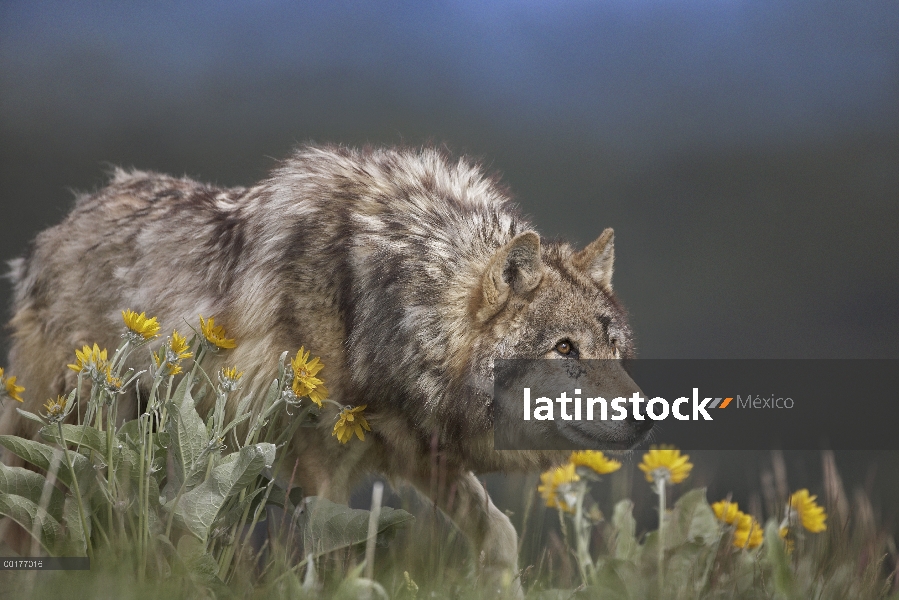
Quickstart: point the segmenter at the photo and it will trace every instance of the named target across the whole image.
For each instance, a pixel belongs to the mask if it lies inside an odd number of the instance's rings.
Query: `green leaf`
[[[664,530],[664,543],[666,550],[688,542],[694,542],[708,546],[717,543],[720,536],[720,528],[713,511],[706,501],[706,488],[699,488],[686,493],[677,501],[672,511],[666,520]]]
[[[237,413],[240,415],[223,428],[222,435],[221,433],[222,438],[226,438],[227,434],[233,429],[242,423],[250,418],[251,414],[247,412],[242,413]]]
[[[368,535],[368,525],[370,512],[366,510],[352,509],[347,506],[334,503],[322,497],[308,497],[305,502],[304,510],[300,517],[305,549],[307,557],[317,557],[330,552],[366,542]],[[383,506],[377,524],[377,532],[380,534],[407,524],[415,517],[405,511]]]
[[[204,544],[191,536],[182,536],[179,540],[177,546],[176,560],[177,568],[189,576],[185,583],[192,581],[195,586],[208,590],[205,594],[199,590],[192,590],[188,591],[188,597],[230,598],[236,595],[217,575],[220,566],[213,556],[205,551]]]
[[[665,565],[665,585],[671,589],[680,590],[689,597],[698,597],[702,588],[706,583],[715,555],[715,549],[700,543],[686,542],[670,552]]]
[[[86,447],[98,453],[105,458],[107,453],[106,442],[106,435],[95,428],[87,425],[76,425],[64,424],[62,426],[63,438],[68,444],[78,446]],[[49,425],[40,430],[40,434],[43,439],[62,445],[59,435],[58,425]]]
[[[766,550],[766,555],[773,568],[774,591],[782,597],[791,599],[798,598],[795,581],[783,540],[779,537],[778,525],[775,520],[770,520],[765,527],[764,546]]]
[[[202,458],[209,442],[205,425],[195,409],[194,401],[190,393],[191,379],[189,374],[180,383],[175,392],[171,401],[168,405],[169,415],[167,426],[167,432],[170,436],[169,450],[173,459],[175,476],[180,484],[186,482],[188,488],[199,483],[197,476]],[[196,481],[187,481],[192,479]]]
[[[71,489],[73,482],[72,475],[69,471],[63,451],[39,442],[10,435],[0,435],[0,444],[17,456],[48,472],[54,460],[59,460],[57,475],[58,479]],[[79,453],[70,451],[68,454],[80,482],[87,479],[92,473],[90,461]]]
[[[630,596],[624,580],[615,568],[618,561],[608,561],[599,567],[593,576],[591,585],[586,588],[575,597],[594,598],[601,598],[604,600],[629,600]]]
[[[49,485],[45,477],[33,471],[18,467],[9,467],[0,463],[0,492],[23,497],[37,505],[42,506],[41,500],[46,488],[47,496],[44,507],[51,516],[59,522],[62,518],[64,497],[61,491],[53,485]]]
[[[40,424],[41,428],[47,425],[46,421],[38,415],[34,413],[27,411],[21,409],[17,407],[16,412],[24,418],[34,421]]]
[[[628,499],[619,501],[615,506],[612,519],[612,523],[615,529],[614,557],[619,559],[628,560],[632,559],[636,554],[638,546],[635,536],[636,527],[636,523],[632,513],[633,509],[633,502]]]
[[[117,431],[117,438],[123,442],[130,441],[136,444],[139,440],[139,428],[140,424],[138,419],[133,419],[123,424]]]
[[[0,514],[9,517],[20,525],[32,535],[35,528],[40,536],[36,539],[50,555],[57,555],[64,541],[63,529],[59,522],[46,511],[30,500],[21,496],[0,492]]]
[[[255,446],[262,452],[264,461],[265,468],[270,468],[273,466],[276,456],[276,445],[269,443],[257,443]]]
[[[273,380],[268,389],[264,398],[262,409],[261,413],[265,413],[274,403],[277,399],[280,386],[278,379]]]
[[[249,494],[241,501],[232,504],[231,508],[221,514],[216,520],[213,527],[214,529],[223,528],[229,528],[236,524],[241,518],[245,510],[250,506],[251,508],[250,514],[252,514],[252,508],[258,505],[258,501],[265,492],[265,487],[260,487]]]
[[[86,553],[86,538],[89,538],[91,533],[90,506],[86,499],[82,499],[88,529],[86,537],[81,522],[77,500],[72,494],[66,495],[64,506],[64,513],[67,535],[70,545],[82,552]]]
[[[210,529],[228,498],[235,495],[252,483],[261,472],[265,464],[265,454],[261,444],[245,447],[241,449],[236,460],[231,460],[212,469],[209,477],[199,485],[182,496],[175,510],[175,516],[181,524],[201,540],[206,541],[210,533]]]
[[[116,440],[112,453],[112,459],[110,462],[113,467],[118,484],[122,490],[130,490],[128,493],[132,496],[136,496],[139,488],[139,473],[140,457],[135,443],[129,440],[120,438]]]
[[[189,572],[200,577],[201,581],[218,575],[218,564],[212,556],[205,551],[205,545],[201,542],[188,536],[184,536],[179,541],[177,545],[177,552],[185,567]]]

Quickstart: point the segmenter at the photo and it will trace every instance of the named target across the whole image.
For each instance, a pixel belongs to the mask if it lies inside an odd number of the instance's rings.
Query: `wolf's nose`
[[[633,415],[629,414],[626,420],[634,429],[637,434],[643,434],[651,430],[654,424],[654,421],[646,417],[642,420],[638,420],[633,417]]]

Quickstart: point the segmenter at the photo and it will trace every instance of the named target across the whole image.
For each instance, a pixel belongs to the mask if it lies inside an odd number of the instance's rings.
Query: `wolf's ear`
[[[480,290],[476,298],[475,314],[477,319],[484,322],[497,313],[505,304],[511,294],[523,295],[532,290],[540,283],[543,275],[543,267],[540,255],[540,239],[538,234],[532,231],[527,231],[518,235],[505,245],[496,251],[482,276]]]
[[[600,236],[581,251],[574,254],[571,260],[575,267],[583,271],[602,287],[610,291],[612,290],[611,280],[613,271],[614,253],[614,232],[612,228],[606,228]]]

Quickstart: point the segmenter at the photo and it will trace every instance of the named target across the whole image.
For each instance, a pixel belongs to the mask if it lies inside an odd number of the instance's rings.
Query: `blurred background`
[[[252,184],[299,143],[444,144],[455,153],[479,157],[508,184],[542,233],[586,244],[608,226],[616,228],[616,290],[630,311],[640,356],[650,358],[898,358],[899,344],[899,7],[894,0],[840,1],[609,0],[536,2],[205,2],[152,4],[77,1],[54,3],[0,2],[0,260],[15,258],[38,231],[60,221],[73,204],[73,193],[101,187],[113,165],[182,174],[223,185]],[[822,455],[788,452],[780,464],[765,452],[695,452],[694,485],[709,485],[710,501],[733,491],[736,501],[759,504],[761,480],[781,473],[791,490],[806,485],[823,494]],[[899,512],[898,453],[842,452],[834,457],[847,489],[865,489],[890,528]],[[516,511],[533,479],[496,476],[489,481],[498,503]],[[8,318],[10,286],[0,282],[0,307]],[[9,348],[5,332],[0,335],[0,357]]]

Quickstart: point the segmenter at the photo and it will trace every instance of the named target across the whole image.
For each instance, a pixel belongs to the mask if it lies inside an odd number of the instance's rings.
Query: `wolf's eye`
[[[575,352],[573,345],[569,340],[561,340],[556,344],[555,349],[560,355],[568,356]]]

